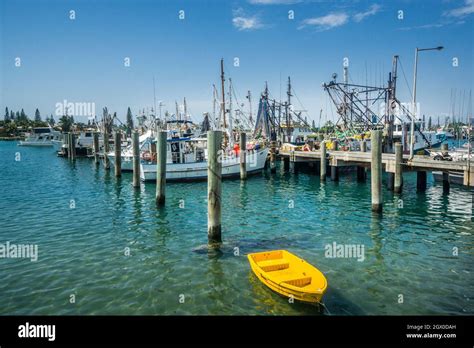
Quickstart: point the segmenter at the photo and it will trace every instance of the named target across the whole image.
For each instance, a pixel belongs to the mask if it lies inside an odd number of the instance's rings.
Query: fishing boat
[[[415,127],[416,131],[414,134],[414,153],[428,148],[435,148],[440,146],[447,139],[445,134],[438,132],[425,130],[421,131],[422,125],[422,121],[415,121]],[[407,122],[402,122],[397,119],[393,126],[393,138],[394,142],[401,142],[405,153],[409,153],[410,143],[410,124]]]
[[[94,129],[86,129],[76,134],[75,143],[75,150],[76,156],[83,157],[89,157],[93,156],[93,139]],[[67,143],[63,140],[58,139],[53,141],[53,145],[55,150],[59,156],[67,156],[68,147]],[[103,147],[103,136],[99,134],[99,147]]]
[[[474,142],[467,142],[460,147],[452,149],[446,152],[440,151],[430,151],[430,157],[436,160],[445,161],[449,161],[470,163],[474,163],[474,154],[472,150],[474,146]],[[455,171],[448,171],[448,181],[450,184],[463,185],[464,183],[464,173]],[[432,172],[435,182],[441,182],[444,180],[442,171],[434,171]]]
[[[60,132],[55,130],[51,127],[34,127],[31,132],[27,133],[24,141],[20,141],[18,145],[21,146],[47,147],[53,146],[53,140],[60,140]]]
[[[208,175],[207,160],[207,138],[182,138],[176,137],[167,139],[167,154],[166,177],[166,181],[206,180]],[[269,152],[269,148],[262,148],[261,143],[249,143],[247,149],[246,162],[247,174],[252,174],[257,173],[263,169]],[[151,181],[156,180],[156,158],[154,158],[156,144],[154,138],[142,147],[142,155],[140,175],[143,181]],[[236,177],[240,175],[240,148],[234,146],[233,149],[222,155],[222,177],[227,178],[232,177]]]
[[[316,268],[297,256],[285,250],[270,251],[248,254],[248,259],[252,270],[261,282],[268,286],[272,290],[286,297],[292,297],[297,300],[305,302],[317,303],[321,301],[323,295],[327,288],[327,281],[324,275]]]

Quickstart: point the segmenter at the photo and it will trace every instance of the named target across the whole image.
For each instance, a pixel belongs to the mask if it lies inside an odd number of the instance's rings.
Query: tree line
[[[35,111],[34,118],[31,119],[25,112],[23,108],[19,111],[10,110],[6,106],[3,121],[0,119],[0,125],[3,129],[2,136],[18,136],[21,131],[33,127],[45,127],[49,125],[53,127],[55,126],[61,129],[62,132],[70,132],[73,128],[82,129],[93,126],[90,119],[87,124],[80,122],[76,123],[72,115],[64,115],[59,118],[58,122],[54,119],[53,115],[48,116],[43,120],[40,112],[37,107]],[[130,107],[128,107],[126,117],[126,122],[119,127],[121,129],[125,131],[130,137],[134,126],[133,117]],[[116,118],[116,113],[114,113],[114,118]]]

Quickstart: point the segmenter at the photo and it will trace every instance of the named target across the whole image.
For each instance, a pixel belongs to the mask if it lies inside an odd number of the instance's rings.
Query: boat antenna
[[[153,75],[153,85],[154,101],[154,113],[155,123],[157,123],[156,120],[156,112],[157,108],[156,107],[156,93],[155,82],[155,78]]]

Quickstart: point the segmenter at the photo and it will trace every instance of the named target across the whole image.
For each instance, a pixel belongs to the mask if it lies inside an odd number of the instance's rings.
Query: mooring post
[[[271,146],[270,157],[270,165],[271,173],[276,173],[276,141],[271,141],[270,146]]]
[[[357,166],[357,181],[362,182],[366,180],[366,171],[365,167],[361,166]],[[365,140],[365,139],[360,142],[360,151],[362,152],[366,152],[367,150],[367,144]]]
[[[71,139],[70,141],[71,135],[70,137],[71,133],[69,132],[65,134],[65,142],[66,146],[67,154],[68,159],[70,159],[71,155],[71,148],[70,150]]]
[[[166,174],[167,145],[167,131],[158,131],[156,141],[156,191],[156,202],[157,206],[162,206],[165,202],[165,196]]]
[[[403,157],[402,143],[398,142],[396,143],[395,144],[395,166],[394,187],[394,192],[396,193],[400,193],[402,192],[403,180],[402,171],[403,171],[402,167]]]
[[[121,174],[121,133],[120,131],[116,131],[114,135],[115,153],[115,162],[114,166],[115,170],[115,176],[120,178]]]
[[[71,139],[70,143],[71,149],[71,159],[74,160],[75,160],[76,156],[76,140],[74,132],[71,132]]]
[[[382,211],[382,147],[382,131],[378,130],[372,130],[371,133],[371,185],[372,207],[372,211],[378,212]]]
[[[443,171],[443,193],[448,194],[450,190],[449,175],[449,173],[445,171]],[[449,155],[449,147],[447,143],[443,143],[442,145],[441,143],[441,148],[442,156],[444,157]]]
[[[320,158],[320,179],[321,181],[325,181],[326,179],[327,166],[326,155],[327,151],[326,150],[326,142],[324,141],[323,140],[320,144],[320,149],[321,153]]]
[[[443,171],[442,177],[443,179],[443,192],[444,194],[448,194],[450,190],[449,176],[449,172]]]
[[[104,169],[110,169],[110,165],[108,155],[108,153],[110,150],[109,138],[107,130],[105,129],[103,136],[104,140],[103,139],[104,145]]]
[[[99,154],[100,149],[99,148],[99,134],[98,132],[94,132],[93,135],[93,142],[94,158],[94,162],[95,164],[99,164],[100,163]]]
[[[447,156],[449,154],[448,150],[449,150],[448,144],[447,143],[443,143],[442,145],[441,143],[441,151],[443,156]]]
[[[331,180],[334,181],[339,181],[339,168],[335,165],[331,165]],[[335,140],[333,142],[333,151],[338,151],[338,142],[339,141]]]
[[[222,175],[222,166],[221,157],[218,153],[221,151],[222,139],[222,131],[208,131],[207,135],[208,149],[208,240],[209,244],[222,243],[221,232],[221,194],[222,189],[221,185]]]
[[[427,172],[425,171],[417,171],[417,191],[422,192],[423,192],[426,190],[427,182]]]
[[[139,139],[139,135],[138,131],[133,131],[132,136],[132,140],[133,162],[133,187],[138,188],[136,187],[140,187],[140,156]]]
[[[296,156],[294,152],[294,150],[290,150],[289,165],[289,169],[290,173],[296,173]]]
[[[240,176],[241,180],[245,180],[247,179],[246,160],[246,152],[247,154],[246,145],[246,133],[241,131],[240,136]]]

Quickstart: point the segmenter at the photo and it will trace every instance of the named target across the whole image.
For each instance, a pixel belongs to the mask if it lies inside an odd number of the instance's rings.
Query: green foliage
[[[59,122],[58,123],[64,133],[65,131],[66,133],[70,131],[74,123],[74,119],[73,116],[71,116],[63,115],[59,120]]]
[[[134,126],[133,121],[133,116],[130,107],[128,107],[126,119],[126,127],[127,135],[130,136],[131,136],[131,133]]]
[[[39,108],[36,108],[35,115],[35,120],[36,122],[40,122],[42,121],[40,113],[38,109]]]

